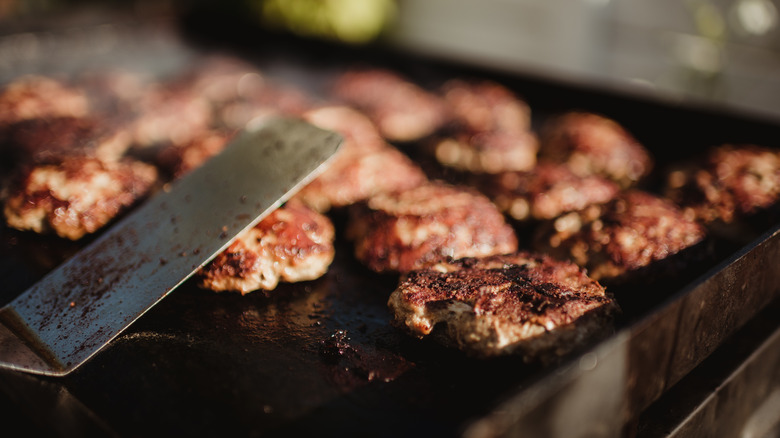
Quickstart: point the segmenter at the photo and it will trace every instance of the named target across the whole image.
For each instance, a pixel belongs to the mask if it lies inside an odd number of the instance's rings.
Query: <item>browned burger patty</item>
[[[573,263],[554,260],[544,255],[521,252],[512,254],[444,261],[407,273],[389,299],[388,304],[394,316],[394,325],[419,338],[433,334],[438,340],[476,356],[492,356],[519,353],[530,359],[549,354],[562,354],[583,343],[595,333],[602,333],[609,329],[609,318],[617,306],[601,286]]]
[[[668,174],[666,185],[666,195],[683,207],[685,211],[706,223],[718,220],[727,223],[758,212],[777,204],[780,199],[780,151],[753,145],[723,145],[710,150],[704,158],[696,164],[674,170]]]
[[[613,182],[596,175],[578,177],[566,165],[550,163],[541,163],[528,172],[505,172],[493,175],[486,175],[479,180],[480,189],[503,211],[518,221],[554,219],[564,213],[583,209],[589,205],[608,202],[618,195],[619,187]]]
[[[633,185],[650,172],[652,168],[652,158],[646,149],[627,131],[615,121],[596,114],[581,112],[570,112],[548,122],[541,131],[541,144],[540,155],[544,158],[568,164],[576,174],[583,176],[595,174],[604,176],[617,182],[624,188]]]
[[[487,81],[477,81],[449,80],[442,88],[443,98],[450,111],[453,122],[452,133],[440,139],[434,140],[435,155],[440,164],[460,170],[475,173],[496,173],[504,171],[523,171],[531,169],[535,165],[538,148],[537,136],[530,130],[531,115],[529,106],[508,89],[496,83]]]
[[[427,179],[423,171],[405,155],[385,142],[377,132],[373,124],[364,116],[355,110],[344,107],[327,107],[307,112],[304,118],[319,127],[340,132],[344,137],[344,143],[338,154],[324,172],[295,196],[322,213],[333,207],[344,207],[367,199],[372,196],[385,192],[407,190],[424,183]]]
[[[526,133],[531,128],[531,111],[529,105],[507,88],[497,83],[489,81],[467,81],[455,79],[445,83],[442,88],[443,99],[456,122],[468,131],[474,132],[499,131],[518,134]]]
[[[8,225],[14,228],[42,233],[52,231],[62,237],[77,240],[86,234],[95,232],[149,191],[158,176],[155,167],[141,162],[128,160],[109,162],[92,157],[80,156],[68,156],[59,161],[28,166],[19,172],[10,187],[4,208],[4,213]]]
[[[537,249],[560,259],[570,259],[587,270],[593,279],[615,283],[628,281],[640,269],[664,266],[667,271],[676,268],[664,262],[670,257],[702,241],[706,237],[704,228],[684,215],[682,210],[669,201],[645,192],[633,190],[622,193],[616,200],[600,205],[593,205],[581,211],[564,215],[540,228],[536,241]]]
[[[383,137],[391,141],[413,141],[434,133],[445,121],[445,108],[440,98],[391,71],[379,69],[350,70],[338,78],[333,88],[333,93],[336,98],[349,104],[366,113],[377,126]]]
[[[334,257],[334,227],[327,217],[294,200],[274,211],[257,225],[243,233],[223,252],[199,272],[201,286],[216,291],[237,291],[244,294],[260,289],[267,290],[275,289],[279,281],[296,282],[317,279],[326,272]]]
[[[201,96],[186,84],[166,84],[161,83],[147,85],[138,99],[134,104],[133,110],[137,116],[130,126],[135,146],[145,147],[170,144],[177,145],[184,144],[200,136],[209,129],[213,121],[212,109],[207,99]]]
[[[24,120],[9,126],[3,131],[3,137],[17,159],[24,161],[35,161],[48,160],[59,155],[66,155],[73,154],[94,156],[107,161],[114,161],[120,158],[131,144],[131,137],[129,132],[116,121],[86,117],[56,117]]]
[[[368,151],[372,151],[382,148],[386,143],[379,132],[376,126],[367,116],[356,110],[346,106],[333,105],[315,108],[305,112],[301,117],[308,122],[323,129],[339,132],[344,138],[344,143],[341,149],[346,154],[357,154]]]
[[[474,134],[466,132],[457,133],[453,136],[435,140],[435,155],[438,162],[445,166],[459,170],[474,173],[497,173],[505,171],[523,171],[532,169],[536,162],[538,143],[536,136],[531,131],[520,133],[500,132],[481,132]]]
[[[509,253],[517,250],[517,240],[513,230],[506,222],[503,216],[487,198],[471,190],[435,182],[404,191],[377,195],[355,208],[350,216],[349,235],[355,242],[356,257],[372,270],[379,272],[405,272],[447,257],[454,258]]]
[[[22,77],[4,86],[0,91],[0,125],[12,124],[20,121],[38,118],[71,117],[85,117],[89,111],[89,102],[84,91],[67,85],[55,79],[32,75]]]
[[[233,135],[234,134],[222,131],[209,131],[185,144],[169,147],[162,150],[158,156],[158,161],[163,168],[167,169],[173,178],[178,178],[196,168],[204,164],[205,162],[219,153],[226,147]]]

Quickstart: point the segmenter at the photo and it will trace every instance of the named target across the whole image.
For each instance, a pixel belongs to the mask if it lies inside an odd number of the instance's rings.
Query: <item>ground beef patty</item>
[[[493,175],[483,175],[478,182],[480,190],[492,199],[499,209],[518,221],[554,219],[564,213],[583,209],[592,204],[605,203],[616,197],[620,188],[613,182],[596,175],[582,176],[575,175],[566,165],[551,163],[541,163],[528,172],[505,172]]]
[[[52,78],[31,75],[19,78],[0,89],[0,126],[37,118],[66,117],[85,117],[89,111],[89,104],[87,96],[83,90],[69,86],[62,82]]]
[[[62,237],[77,240],[86,234],[95,232],[149,191],[157,178],[157,171],[153,166],[134,160],[104,161],[97,158],[85,156],[67,156],[58,161],[27,166],[17,174],[10,186],[4,208],[4,212],[8,225],[14,228],[42,233],[52,231]]]
[[[179,178],[185,174],[202,165],[207,161],[221,152],[228,144],[235,134],[227,131],[208,131],[202,135],[184,144],[178,145],[171,145],[160,152],[157,156],[157,162],[170,173],[173,178]]]
[[[321,128],[339,132],[344,138],[344,142],[336,157],[332,161],[324,172],[299,192],[296,197],[321,212],[325,212],[334,207],[342,207],[366,200],[370,197],[381,193],[411,189],[427,181],[427,177],[420,167],[400,151],[386,143],[379,134],[372,122],[360,113],[347,107],[334,107],[321,108],[307,112],[304,119]]]
[[[433,182],[405,191],[378,195],[355,207],[351,212],[348,234],[355,242],[356,257],[372,270],[379,272],[405,272],[446,257],[454,258],[509,253],[517,250],[517,240],[513,230],[506,222],[503,216],[486,197],[468,189]]]
[[[683,207],[685,211],[705,223],[719,220],[725,223],[759,212],[780,202],[780,150],[751,145],[731,145],[727,144],[711,149],[704,158],[696,163],[672,170],[668,173],[665,194]]]
[[[535,165],[538,148],[537,136],[530,129],[530,107],[508,89],[496,83],[488,81],[476,81],[450,80],[442,88],[443,98],[451,113],[452,125],[449,134],[432,141],[436,158],[443,165],[464,171],[476,173],[495,173],[503,171],[518,171],[529,170]]]
[[[670,201],[642,191],[632,190],[623,193],[614,200],[602,205],[593,205],[581,211],[569,213],[540,227],[535,240],[536,249],[550,254],[559,259],[569,259],[586,269],[591,277],[599,281],[616,283],[630,281],[639,271],[654,268],[656,272],[674,271],[677,267],[669,260],[672,256],[702,241],[706,237],[704,228],[684,215],[682,211]]]
[[[132,140],[129,131],[122,126],[120,122],[103,118],[87,117],[56,117],[24,120],[6,127],[0,135],[9,147],[9,151],[15,160],[26,162],[46,161],[62,155],[90,155],[108,161],[114,161],[120,158],[130,146]]]
[[[616,309],[616,305],[597,282],[589,278],[579,267],[569,262],[556,261],[544,255],[522,252],[513,254],[445,261],[407,273],[390,297],[388,304],[394,316],[394,325],[419,338],[432,334],[439,340],[475,356],[492,356],[515,353],[522,354],[528,359],[551,353],[562,354],[583,343],[594,334],[609,329],[608,318]]]
[[[143,92],[133,104],[133,110],[137,116],[131,123],[130,129],[133,135],[134,143],[137,147],[146,147],[171,144],[176,145],[184,144],[202,135],[209,129],[213,120],[212,109],[207,99],[201,96],[186,83],[154,83],[144,87]]]
[[[333,244],[334,236],[334,226],[326,216],[316,212],[297,201],[291,200],[284,206],[274,211],[254,227],[239,235],[232,244],[199,272],[200,283],[202,287],[216,291],[237,291],[244,294],[260,289],[267,290],[274,290],[280,281],[293,282],[317,279],[325,273],[333,260],[335,252]]]
[[[529,105],[507,88],[497,83],[489,81],[466,81],[459,79],[454,79],[445,83],[442,87],[443,98],[449,109],[455,122],[465,129],[473,132],[500,131],[511,133],[525,133],[531,128],[531,111]]]
[[[541,146],[540,157],[550,160],[565,163],[577,174],[582,176],[595,174],[604,176],[617,182],[624,188],[635,184],[652,170],[652,159],[648,151],[625,129],[615,121],[596,114],[584,112],[570,112],[552,119],[545,124],[540,133]]]
[[[441,99],[434,94],[426,91],[417,85],[389,70],[377,69],[356,69],[344,73],[336,81],[332,90],[334,97],[362,111],[375,123],[383,137],[390,141],[414,141],[433,133],[444,123],[446,111]]]

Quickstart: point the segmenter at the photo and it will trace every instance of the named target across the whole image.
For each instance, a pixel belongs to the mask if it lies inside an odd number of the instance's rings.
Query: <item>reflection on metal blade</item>
[[[237,234],[254,225],[289,198],[296,190],[316,176],[341,143],[340,136],[296,120],[279,119],[267,123],[254,132],[243,134],[221,154],[172,185],[170,190],[155,196],[71,259],[64,263],[0,311],[0,366],[41,374],[62,375],[71,371],[90,357],[201,267],[229,245]]]

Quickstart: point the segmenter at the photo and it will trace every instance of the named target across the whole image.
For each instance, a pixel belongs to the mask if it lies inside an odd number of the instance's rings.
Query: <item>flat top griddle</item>
[[[415,340],[392,328],[385,301],[397,283],[397,276],[373,274],[354,259],[350,243],[343,239],[345,214],[337,211],[332,216],[337,228],[336,259],[325,277],[311,282],[281,286],[271,294],[213,294],[187,282],[80,369],[65,378],[43,378],[0,370],[0,407],[12,426],[65,435],[160,436],[164,435],[331,436],[491,436],[514,432],[566,436],[572,431],[607,436],[623,434],[641,412],[780,293],[777,264],[780,259],[780,233],[776,219],[764,218],[735,238],[714,238],[712,257],[679,276],[647,285],[610,289],[623,309],[613,334],[551,364],[525,363],[517,357],[477,360],[430,342]],[[350,48],[265,34],[250,26],[214,27],[214,17],[193,16],[181,22],[125,22],[79,28],[77,42],[112,34],[116,60],[62,37],[73,30],[47,30],[38,35],[37,56],[0,68],[4,81],[21,72],[75,72],[86,64],[148,69],[163,74],[177,69],[207,52],[230,53],[257,64],[262,71],[316,93],[335,74],[354,65],[373,65],[395,69],[425,85],[453,76],[477,76],[498,80],[528,100],[537,122],[558,111],[578,108],[601,112],[623,123],[655,156],[659,168],[719,143],[735,142],[771,145],[780,133],[779,125],[714,111],[673,106],[471,66],[424,59],[382,48]],[[0,298],[4,304],[78,249],[80,244],[0,228],[0,270],[5,282]],[[410,145],[399,145],[406,153],[433,169]],[[44,56],[67,47],[70,53]],[[523,244],[528,230],[518,229]]]

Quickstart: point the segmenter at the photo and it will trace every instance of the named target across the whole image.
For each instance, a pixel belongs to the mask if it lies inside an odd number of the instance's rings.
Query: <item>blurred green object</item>
[[[301,36],[326,38],[354,44],[370,42],[379,36],[396,15],[396,5],[394,0],[253,0],[254,9],[260,14],[262,24],[270,28],[286,30]]]

